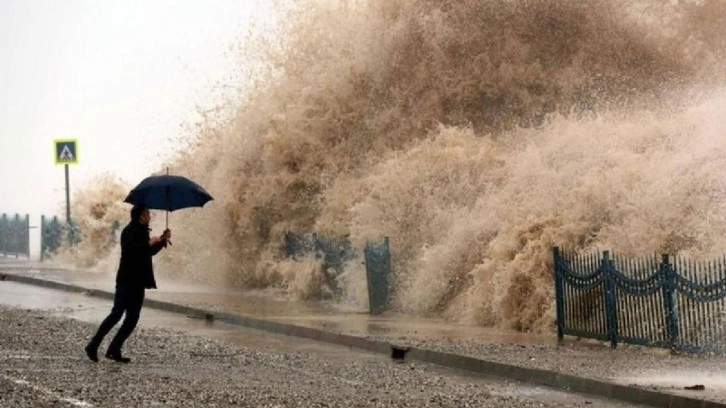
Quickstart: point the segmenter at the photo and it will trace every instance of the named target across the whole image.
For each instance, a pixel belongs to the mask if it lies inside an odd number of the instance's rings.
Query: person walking
[[[123,363],[130,363],[130,359],[122,355],[121,350],[124,344],[135,328],[138,322],[144,299],[146,289],[157,289],[153,271],[152,257],[170,244],[171,230],[166,229],[160,237],[150,237],[149,223],[152,218],[149,209],[143,206],[137,205],[131,209],[130,214],[131,220],[121,233],[121,255],[116,280],[114,303],[110,314],[103,320],[96,333],[85,347],[86,354],[93,362],[98,362],[98,350],[103,339],[120,320],[125,313],[124,321],[109,345],[105,354],[106,358]]]

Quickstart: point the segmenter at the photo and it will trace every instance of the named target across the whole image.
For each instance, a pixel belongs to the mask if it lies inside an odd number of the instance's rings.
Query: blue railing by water
[[[18,213],[13,216],[3,213],[0,219],[0,252],[4,257],[11,256],[17,257],[21,255],[28,257],[30,256],[30,228],[29,215],[20,216]]]
[[[40,257],[41,261],[53,256],[61,246],[65,242],[72,246],[80,243],[83,235],[83,232],[79,226],[73,222],[69,225],[59,220],[57,216],[52,217],[41,216],[41,226],[40,230],[41,250]],[[121,226],[119,221],[113,221],[111,225],[109,241],[112,245],[116,243],[116,239],[117,233]]]
[[[297,234],[289,232],[284,235],[283,249],[286,256],[295,259],[299,259],[312,254],[317,259],[321,260],[321,271],[328,285],[334,293],[339,292],[337,278],[342,272],[345,263],[360,259],[360,255],[355,251],[348,239],[344,237],[336,238],[325,237],[318,234]],[[369,297],[369,311],[373,314],[379,314],[387,310],[389,303],[389,284],[391,273],[391,262],[389,241],[386,236],[380,243],[367,243],[364,252],[365,263]]]
[[[64,228],[63,224],[59,221],[57,216],[50,218],[46,218],[45,216],[41,216],[41,231],[40,235],[41,243],[40,259],[43,260],[53,254],[61,245]]]
[[[558,339],[569,335],[610,341],[612,348],[616,347],[619,342],[668,348],[681,351],[708,352],[726,352],[726,266],[724,259],[701,262],[665,255],[634,259],[611,255],[608,251],[601,253],[577,254],[553,248]]]
[[[390,280],[392,275],[389,237],[385,237],[378,243],[367,242],[364,252],[369,299],[369,308],[371,314],[379,314],[388,309],[389,305],[391,284]]]
[[[80,242],[82,234],[77,224],[72,222],[69,224],[60,221],[57,216],[50,218],[45,216],[41,216],[41,231],[40,235],[41,243],[41,252],[40,257],[41,261],[47,258],[52,257],[64,242],[72,246],[76,245]]]

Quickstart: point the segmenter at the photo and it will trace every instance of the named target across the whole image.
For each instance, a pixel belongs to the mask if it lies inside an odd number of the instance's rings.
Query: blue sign
[[[77,140],[64,139],[64,140],[54,140],[55,148],[55,164],[78,164],[78,157]]]

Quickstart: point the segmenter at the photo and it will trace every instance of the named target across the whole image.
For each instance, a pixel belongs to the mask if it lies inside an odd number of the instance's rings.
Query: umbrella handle
[[[168,187],[166,191],[167,197],[167,203],[166,220],[166,224],[165,228],[168,229],[169,219],[169,212],[168,208],[170,207],[170,201],[169,192],[170,194]],[[166,170],[166,174],[169,175],[169,167],[167,166]]]

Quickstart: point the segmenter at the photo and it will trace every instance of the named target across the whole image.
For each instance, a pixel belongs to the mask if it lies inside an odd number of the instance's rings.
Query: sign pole
[[[64,165],[65,171],[65,183],[66,205],[66,220],[69,226],[71,223],[70,198],[69,179],[69,166],[70,165],[66,164]]]
[[[55,163],[64,165],[65,181],[66,211],[66,221],[68,229],[68,235],[70,246],[73,246],[75,242],[75,229],[72,224],[70,204],[70,188],[69,165],[78,163],[78,151],[77,140],[73,139],[57,139],[54,141]]]

